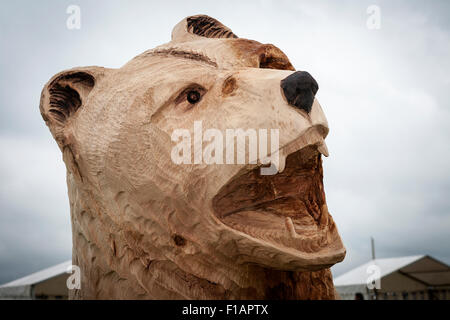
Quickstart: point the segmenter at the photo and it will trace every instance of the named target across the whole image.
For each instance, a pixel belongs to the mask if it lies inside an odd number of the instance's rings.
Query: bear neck
[[[158,253],[145,248],[145,256],[138,247],[133,245],[136,241],[136,235],[123,230],[112,222],[109,215],[96,200],[95,196],[84,188],[77,188],[74,182],[68,174],[68,185],[71,210],[73,241],[73,264],[81,268],[80,288],[69,289],[69,298],[74,299],[236,299],[336,299],[331,273],[329,269],[307,272],[274,270],[254,265],[241,265],[231,270],[219,270],[225,276],[219,281],[211,279],[208,274],[213,275],[218,269],[203,271],[201,277],[181,268],[169,259],[165,259]],[[148,260],[147,256],[157,256],[161,258]]]

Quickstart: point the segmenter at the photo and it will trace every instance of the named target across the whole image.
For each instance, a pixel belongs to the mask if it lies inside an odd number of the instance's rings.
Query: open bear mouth
[[[343,248],[333,221],[328,212],[323,184],[323,174],[321,154],[317,145],[309,145],[287,156],[284,170],[274,175],[260,175],[260,167],[241,173],[229,181],[213,199],[213,207],[216,217],[227,226],[255,238],[269,242],[277,246],[292,249],[304,253],[313,253],[324,252],[327,257],[335,256],[336,250]]]
[[[274,175],[261,175],[259,167],[251,170],[226,184],[214,199],[214,208],[219,218],[226,222],[231,220],[233,215],[248,211],[257,211],[288,218],[296,222],[304,221],[308,225],[313,224],[320,225],[321,209],[325,202],[325,194],[323,188],[323,174],[321,156],[314,146],[309,146],[288,156],[286,160],[286,166],[282,173],[278,173]],[[305,223],[297,223],[303,225]]]

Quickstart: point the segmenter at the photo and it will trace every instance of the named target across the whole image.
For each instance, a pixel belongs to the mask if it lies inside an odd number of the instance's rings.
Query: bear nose
[[[298,71],[281,80],[281,84],[280,84],[289,105],[305,110],[308,114],[311,110],[315,95],[318,90],[318,85],[316,81],[308,72],[302,71]]]

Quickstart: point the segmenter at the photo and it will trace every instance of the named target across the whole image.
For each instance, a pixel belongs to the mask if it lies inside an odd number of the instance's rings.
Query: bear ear
[[[50,130],[58,145],[62,148],[67,144],[65,130],[71,119],[80,107],[85,103],[87,98],[99,79],[105,74],[105,69],[98,67],[85,67],[83,68],[77,68],[61,72],[52,77],[48,83],[44,87],[42,91],[40,103],[40,111],[43,118]]]
[[[175,26],[172,32],[172,41],[181,42],[190,41],[198,39],[198,37],[215,38],[238,38],[230,29],[217,20],[213,18],[206,15],[198,15],[194,16],[191,16],[184,19]]]

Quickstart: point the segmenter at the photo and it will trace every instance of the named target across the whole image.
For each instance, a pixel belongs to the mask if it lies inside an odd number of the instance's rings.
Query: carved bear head
[[[229,29],[213,18],[201,15],[186,18],[174,27],[171,42],[142,53],[119,69],[95,67],[76,68],[56,74],[43,89],[40,106],[41,114],[62,151],[66,165],[74,238],[74,254],[81,264],[85,264],[90,250],[112,268],[120,269],[120,263],[138,261],[143,271],[151,261],[167,260],[202,278],[208,268],[218,271],[207,276],[211,281],[222,276],[239,264],[255,264],[278,270],[320,270],[344,259],[345,251],[334,222],[327,209],[322,179],[322,154],[327,155],[324,140],[329,131],[326,118],[315,96],[318,86],[313,77],[305,71],[296,71],[284,53],[273,45],[239,38]],[[261,159],[244,163],[206,163],[200,160],[213,139],[200,138],[201,149],[195,148],[194,126],[200,122],[203,130],[213,128],[225,136],[228,129],[278,130],[278,150],[271,150],[279,156],[276,175],[261,175]],[[173,132],[179,128],[190,135],[192,146],[192,162],[174,163],[173,158],[174,142]],[[223,139],[222,150],[214,149],[214,156],[225,155],[231,144]],[[250,160],[249,147],[244,154]]]

